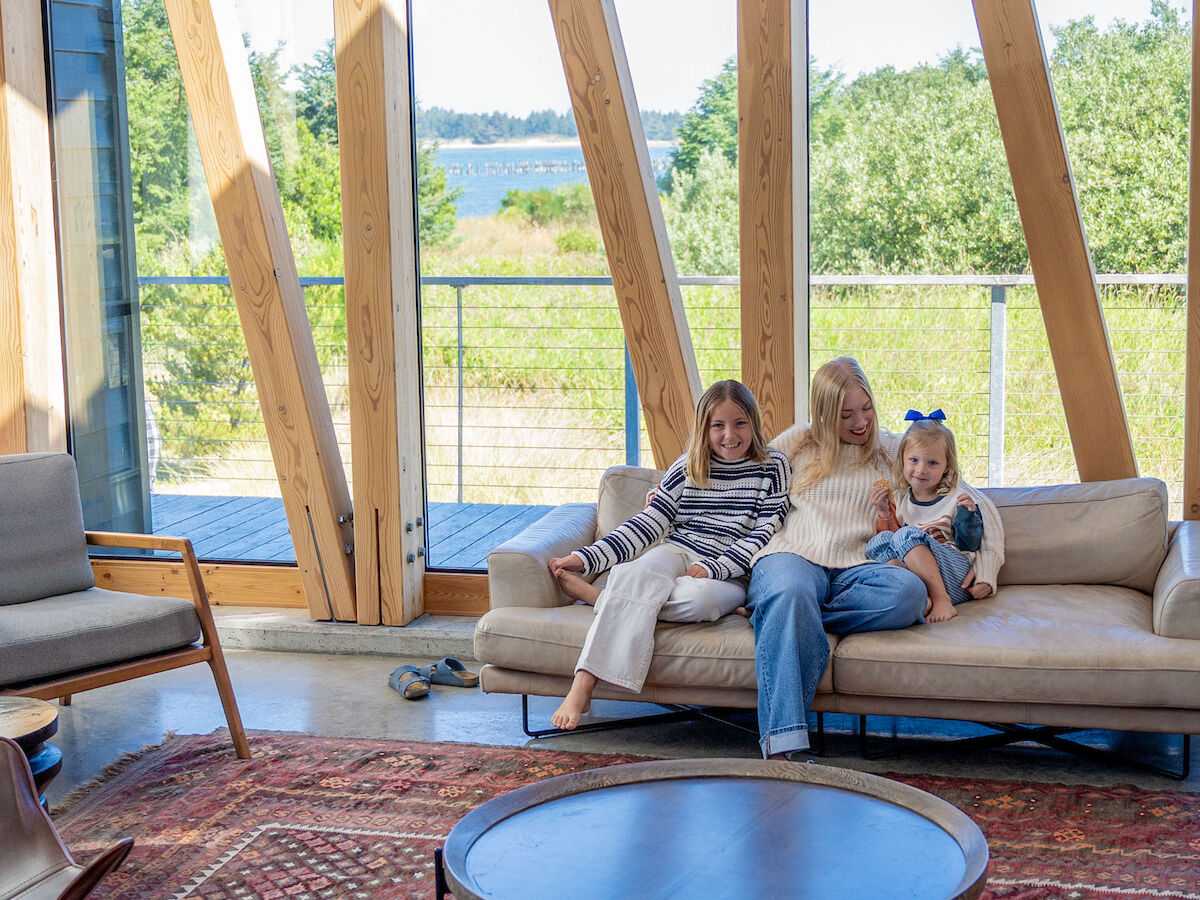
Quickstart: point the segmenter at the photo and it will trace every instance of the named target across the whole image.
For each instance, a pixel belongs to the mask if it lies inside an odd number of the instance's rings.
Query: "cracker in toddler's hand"
[[[887,489],[887,499],[890,506],[894,506],[894,494],[893,489],[889,480],[884,478],[880,478],[873,483],[873,487],[884,485]]]

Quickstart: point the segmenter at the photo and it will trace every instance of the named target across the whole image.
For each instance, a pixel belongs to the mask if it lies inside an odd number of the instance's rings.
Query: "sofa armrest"
[[[1157,635],[1173,638],[1200,639],[1200,521],[1186,521],[1179,524],[1169,543],[1167,555],[1156,580],[1153,597],[1153,628]]]
[[[572,503],[557,507],[518,534],[490,552],[487,559],[490,603],[491,608],[515,606],[534,607],[551,607],[565,605],[573,601],[562,595],[548,568],[549,561],[591,543],[595,538],[597,515],[596,504]]]

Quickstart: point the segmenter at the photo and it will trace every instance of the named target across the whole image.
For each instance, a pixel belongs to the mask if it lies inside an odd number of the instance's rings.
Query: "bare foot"
[[[932,599],[930,604],[926,611],[925,616],[927,622],[940,622],[949,620],[958,614],[948,595]]]
[[[601,592],[600,590],[576,574],[562,569],[557,576],[558,583],[563,592],[573,599],[589,604],[594,605]]]
[[[589,711],[591,694],[597,683],[596,677],[581,669],[576,674],[568,693],[559,707],[551,717],[552,724],[557,728],[568,730],[573,730],[578,726],[582,715]]]
[[[744,606],[740,606],[735,609],[735,613],[740,616],[748,618],[751,616],[751,612]]]

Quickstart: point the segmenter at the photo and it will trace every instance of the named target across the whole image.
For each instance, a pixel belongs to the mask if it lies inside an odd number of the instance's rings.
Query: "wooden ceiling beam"
[[[349,494],[294,259],[271,166],[246,53],[232,0],[166,0],[166,8],[246,345],[310,614],[316,619],[356,620],[353,566],[345,548],[352,546]]]
[[[973,0],[984,56],[1076,462],[1080,479],[1090,481],[1137,476],[1137,465],[1055,99],[1048,64],[1032,0]]]
[[[690,438],[694,410],[702,388],[628,64],[612,0],[548,0],[627,342],[656,466],[666,467],[684,452]]]
[[[1200,13],[1194,4],[1193,11],[1190,129],[1189,199],[1186,307],[1186,356],[1184,384],[1185,398],[1183,488],[1183,519],[1200,520],[1200,87],[1200,36],[1195,31],[1200,22]]]
[[[738,0],[738,126],[742,379],[759,401],[766,433],[772,437],[794,423],[808,420],[808,365],[807,42],[805,11],[799,0]]]
[[[334,0],[338,114],[355,524],[355,564],[359,623],[405,625],[424,612],[424,483],[417,249],[407,4],[399,0]]]

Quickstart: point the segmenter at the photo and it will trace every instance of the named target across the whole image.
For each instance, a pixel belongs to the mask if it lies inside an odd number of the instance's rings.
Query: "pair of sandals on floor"
[[[408,700],[415,700],[428,695],[431,684],[471,688],[477,687],[480,675],[467,670],[460,661],[452,657],[446,657],[436,662],[419,668],[411,665],[402,666],[393,671],[389,679],[389,685]]]

